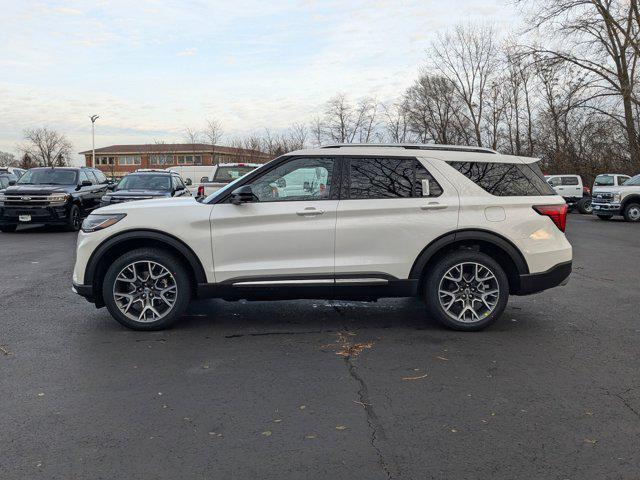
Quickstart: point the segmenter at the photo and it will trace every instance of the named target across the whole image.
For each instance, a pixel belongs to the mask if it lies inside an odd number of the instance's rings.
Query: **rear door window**
[[[579,181],[577,177],[571,176],[564,176],[566,177],[562,177],[562,185],[565,186],[574,186],[579,185]]]
[[[434,197],[442,194],[442,188],[422,164],[413,158],[350,158],[349,163],[349,185],[346,197],[350,199],[374,199],[397,198],[410,198],[423,196],[422,181],[427,180],[429,187],[429,196]]]
[[[547,182],[537,164],[478,162],[448,162],[448,164],[464,175],[490,194],[498,196],[526,196],[555,195],[554,191]]]

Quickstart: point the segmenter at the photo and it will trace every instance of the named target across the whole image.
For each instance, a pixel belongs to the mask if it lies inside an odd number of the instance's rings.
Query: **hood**
[[[158,197],[165,197],[170,196],[170,192],[166,190],[116,190],[118,191],[107,192],[105,195],[112,197],[147,197],[151,196]]]
[[[125,213],[129,211],[138,210],[153,207],[162,209],[176,207],[184,207],[189,204],[199,204],[194,197],[169,197],[167,198],[159,198],[147,200],[141,200],[123,203],[118,203],[100,208],[93,212],[100,213]]]
[[[7,188],[4,193],[8,195],[14,194],[21,195],[45,195],[55,193],[69,193],[75,191],[75,186],[57,185],[15,185]]]

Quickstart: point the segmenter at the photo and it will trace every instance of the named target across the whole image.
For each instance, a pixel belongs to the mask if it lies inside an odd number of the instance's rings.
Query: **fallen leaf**
[[[270,431],[265,431],[261,433],[263,434],[261,435],[268,437],[272,435],[272,432]]]
[[[597,440],[593,439],[585,438],[585,442],[590,444],[595,445],[597,442]]]
[[[41,392],[36,395],[39,397],[43,397],[45,394],[42,392]]]
[[[417,380],[421,379],[426,378],[428,374],[424,373],[426,374],[418,376],[410,377],[402,377],[402,380],[408,380],[412,381],[413,380]]]
[[[275,418],[274,423],[278,423],[282,422],[282,419],[276,419]]]
[[[437,359],[445,361],[448,361],[449,359],[445,357],[441,356],[436,356]]]
[[[335,427],[338,430],[343,430],[347,429],[347,427],[343,425],[339,425]]]
[[[458,430],[454,429],[449,430],[453,433],[457,433],[457,431]]]
[[[4,346],[0,346],[0,352],[7,356],[11,355],[11,352],[4,348]]]
[[[315,439],[316,437],[316,435],[306,435],[305,438],[308,439]]]
[[[593,416],[594,415],[593,412],[589,411],[587,411],[586,410],[585,415],[589,416]]]
[[[210,368],[209,364],[205,364],[201,367],[204,369],[208,369]]]
[[[306,405],[302,405],[298,408],[301,410],[304,410],[306,407]]]

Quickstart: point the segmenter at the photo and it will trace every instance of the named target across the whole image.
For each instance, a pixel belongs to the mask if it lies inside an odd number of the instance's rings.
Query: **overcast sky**
[[[284,128],[294,122],[306,122],[316,114],[326,100],[340,91],[355,99],[369,95],[385,100],[397,97],[416,77],[431,38],[436,33],[464,21],[494,21],[500,30],[516,28],[516,7],[503,0],[437,0],[319,1],[239,0],[232,1],[180,0],[62,1],[0,0],[0,150],[16,153],[23,129],[47,125],[68,135],[76,152],[91,148],[89,114],[100,114],[96,127],[96,147],[120,143],[150,143],[154,139],[181,140],[184,127],[201,127],[207,117],[219,118],[229,136]]]

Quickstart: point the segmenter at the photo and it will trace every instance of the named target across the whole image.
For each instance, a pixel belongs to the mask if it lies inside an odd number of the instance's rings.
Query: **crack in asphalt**
[[[367,423],[371,433],[370,444],[374,449],[379,459],[379,463],[389,480],[393,478],[390,466],[377,442],[382,442],[386,441],[386,435],[383,427],[369,400],[368,389],[362,377],[358,374],[357,369],[351,360],[351,356],[345,356],[344,360],[350,375],[359,385],[358,395],[359,401],[365,410]]]
[[[312,331],[291,331],[269,332],[251,333],[226,335],[225,338],[230,339],[235,338],[239,338],[247,336],[264,336],[287,335],[302,335],[313,334],[334,333],[337,331],[333,330],[314,330]]]
[[[613,393],[606,389],[602,389],[606,395],[615,397],[621,401],[625,407],[635,415],[640,420],[640,411],[636,410],[628,401],[623,395],[627,393],[640,387],[640,386],[636,386],[627,389],[619,393]]]

